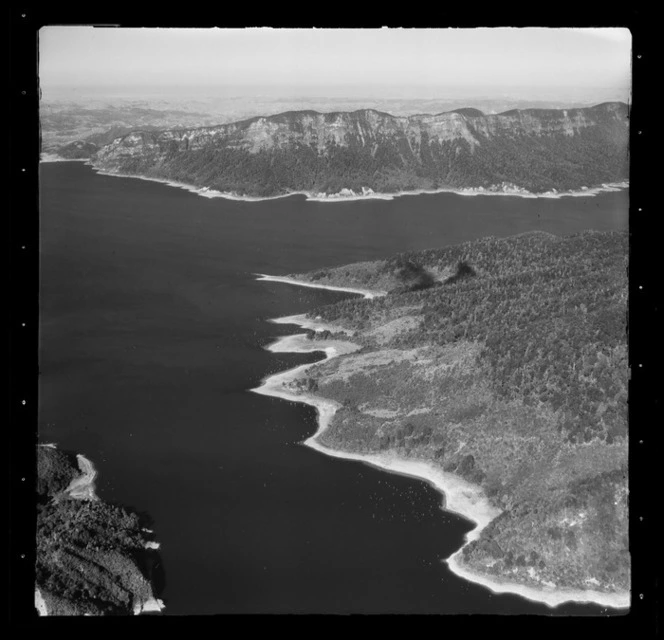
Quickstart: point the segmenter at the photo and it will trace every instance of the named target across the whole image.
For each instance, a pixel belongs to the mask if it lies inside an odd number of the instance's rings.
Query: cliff
[[[170,180],[238,195],[269,196],[298,192],[333,194],[345,189],[389,193],[405,190],[447,188],[515,188],[536,192],[570,190],[624,180],[628,177],[628,106],[618,102],[566,110],[524,109],[489,116],[471,108],[438,114],[400,117],[369,109],[350,112],[320,113],[313,111],[295,111],[212,127],[156,131],[134,131],[98,148],[70,145],[63,153],[74,154],[89,152],[93,165],[103,171]]]

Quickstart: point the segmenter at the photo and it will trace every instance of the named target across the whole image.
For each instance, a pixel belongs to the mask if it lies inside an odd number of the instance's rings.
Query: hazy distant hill
[[[155,131],[134,131],[103,146],[92,157],[95,166],[108,171],[167,179],[238,194],[266,196],[298,191],[335,193],[345,188],[360,192],[363,187],[379,192],[448,187],[452,188],[509,186],[536,192],[577,189],[628,178],[628,106],[620,102],[610,102],[587,108],[514,110],[489,116],[475,109],[464,109],[432,115],[399,117],[373,110],[327,113],[297,111],[205,128]]]

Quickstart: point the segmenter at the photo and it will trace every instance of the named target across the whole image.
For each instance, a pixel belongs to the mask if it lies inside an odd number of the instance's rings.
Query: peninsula
[[[313,404],[319,411],[319,430],[305,443],[329,455],[353,459],[427,480],[444,494],[444,507],[477,523],[461,549],[446,561],[452,572],[499,593],[510,592],[554,606],[567,601],[590,602],[623,609],[630,605],[630,563],[627,503],[627,387],[629,375],[626,340],[627,232],[586,232],[565,237],[533,232],[503,239],[488,238],[442,249],[401,254],[390,259],[262,280],[363,292],[366,297],[349,299],[278,321],[306,327],[307,333],[282,338],[268,348],[273,351],[325,351],[326,360],[270,376],[255,392]]]
[[[122,507],[99,500],[95,491],[96,471],[92,462],[83,456],[59,450],[52,444],[38,446],[37,489],[38,495],[37,547],[35,606],[41,616],[100,615],[127,615],[161,611],[164,607],[163,602],[154,596],[151,575],[158,559],[156,550],[159,546],[149,529],[143,526],[138,515]]]
[[[561,193],[590,192],[626,182],[628,175],[628,106],[621,102],[607,102],[590,107],[567,109],[516,109],[497,114],[486,114],[476,109],[461,109],[432,115],[424,114],[401,117],[371,109],[343,112],[294,111],[215,126],[186,129],[147,129],[93,136],[58,147],[56,156],[67,159],[87,159],[96,170],[110,175],[140,177],[184,186],[203,195],[251,199],[277,197],[299,193],[320,201],[336,201],[340,199],[389,197],[406,193],[453,191],[470,194],[493,193],[555,197]]]

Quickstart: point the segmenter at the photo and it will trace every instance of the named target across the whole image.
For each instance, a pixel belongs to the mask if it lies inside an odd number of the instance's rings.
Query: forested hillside
[[[62,153],[78,154],[88,150],[93,164],[104,171],[166,179],[238,195],[270,196],[303,191],[314,194],[335,194],[346,188],[359,193],[364,189],[387,193],[420,189],[463,188],[541,192],[581,189],[628,179],[628,109],[624,103],[605,103],[589,108],[562,110],[540,109],[517,110],[490,116],[469,108],[433,115],[399,117],[373,110],[330,113],[297,111],[206,128],[158,131],[134,131],[96,150],[87,142],[68,146]]]
[[[352,340],[363,345],[363,350],[315,366],[307,372],[309,387],[343,405],[320,440],[336,449],[365,452],[394,451],[400,455],[428,460],[483,487],[493,504],[503,511],[464,552],[466,566],[484,573],[517,579],[525,584],[618,591],[629,588],[629,565],[627,505],[627,390],[629,375],[626,333],[628,235],[620,232],[586,232],[564,238],[535,232],[504,239],[488,238],[447,248],[404,254],[390,260],[325,270],[297,277],[348,286],[391,290],[387,296],[370,300],[352,299],[314,310],[309,315],[356,330]]]

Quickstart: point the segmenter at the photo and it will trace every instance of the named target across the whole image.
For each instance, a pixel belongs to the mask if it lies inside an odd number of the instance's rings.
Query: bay
[[[624,191],[577,198],[545,199],[487,196],[468,197],[447,193],[350,202],[320,203],[298,196],[256,203],[203,198],[187,191],[152,182],[99,175],[83,163],[63,162],[40,166],[41,240],[39,440],[84,453],[99,468],[99,497],[149,513],[161,546],[163,581],[159,586],[168,614],[267,613],[543,613],[593,615],[604,611],[598,606],[567,605],[552,610],[512,595],[495,595],[450,573],[441,561],[459,547],[471,524],[440,509],[441,496],[425,483],[323,455],[299,444],[316,429],[313,408],[250,393],[266,375],[318,358],[314,355],[272,354],[263,349],[277,337],[298,329],[266,322],[269,318],[306,312],[316,306],[348,297],[341,293],[256,281],[254,273],[279,275],[386,257],[397,252],[445,246],[490,235],[502,237],[536,229],[558,234],[627,228],[628,193]]]

